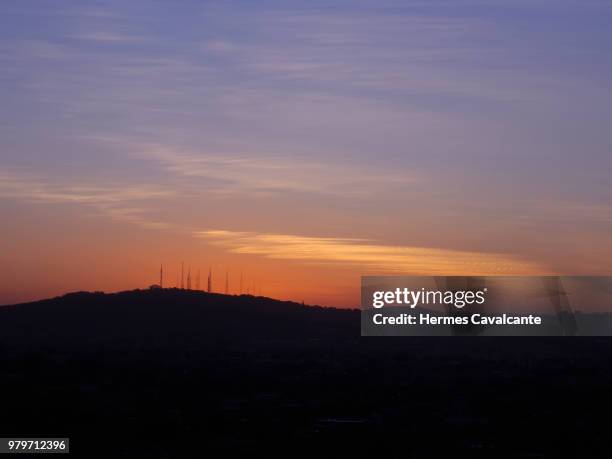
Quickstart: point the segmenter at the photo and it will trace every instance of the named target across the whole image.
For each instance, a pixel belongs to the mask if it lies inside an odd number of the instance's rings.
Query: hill
[[[115,348],[125,346],[158,347],[163,346],[196,346],[214,342],[291,339],[319,339],[359,336],[359,311],[307,306],[296,303],[246,295],[237,296],[176,289],[128,290],[114,294],[80,292],[36,302],[0,307],[0,343],[54,346],[101,346]]]
[[[76,457],[194,457],[194,452],[212,456],[325,457],[440,457],[454,454],[474,458],[507,457],[609,457],[607,425],[612,377],[608,369],[612,351],[609,338],[397,337],[361,338],[359,311],[314,307],[253,296],[230,296],[172,289],[114,293],[75,293],[48,300],[0,308],[0,437],[71,437],[71,453]]]

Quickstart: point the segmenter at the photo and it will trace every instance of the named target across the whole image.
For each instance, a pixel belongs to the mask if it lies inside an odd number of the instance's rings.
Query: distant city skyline
[[[612,3],[601,1],[393,1],[158,1],[5,1],[0,12],[0,266],[0,305],[30,300],[77,290],[118,290],[147,287],[160,279],[160,264],[167,287],[190,267],[190,282],[212,269],[218,292],[223,292],[227,272],[231,294],[244,279],[244,290],[255,282],[267,296],[332,306],[358,306],[360,276],[384,274],[546,274],[595,275],[612,274],[612,54]]]

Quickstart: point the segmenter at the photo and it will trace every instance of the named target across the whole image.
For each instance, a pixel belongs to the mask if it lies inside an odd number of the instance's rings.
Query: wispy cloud
[[[107,31],[93,31],[91,32],[86,32],[79,35],[74,36],[73,38],[97,42],[118,43],[128,43],[141,42],[145,40],[143,37],[134,36]]]
[[[351,265],[380,272],[423,275],[461,275],[532,274],[545,272],[540,264],[513,255],[403,246],[394,246],[378,244],[374,241],[358,239],[302,236],[283,234],[225,231],[227,230],[208,230],[196,232],[195,236],[225,248],[233,253],[241,254],[258,255],[274,259],[295,260],[304,262],[326,264]]]
[[[432,98],[468,97],[474,100],[504,102],[520,100],[524,103],[543,96],[546,86],[535,92],[533,87],[538,71],[525,72],[510,63],[517,58],[509,43],[493,39],[497,33],[494,22],[483,17],[467,16],[407,14],[399,15],[386,13],[381,10],[366,15],[346,12],[325,13],[315,11],[281,12],[253,15],[242,19],[258,32],[256,41],[223,36],[205,42],[202,48],[205,52],[223,56],[239,73],[283,85],[301,84],[305,92],[322,91],[357,95],[362,98],[375,99],[389,93]]]
[[[183,177],[207,179],[209,190],[222,193],[249,192],[275,193],[280,192],[294,192],[356,197],[369,195],[374,189],[408,185],[418,180],[416,175],[369,169],[366,164],[361,167],[330,161],[300,159],[294,155],[281,157],[268,154],[242,153],[212,153],[204,151],[190,151],[171,146],[158,144],[146,144],[136,147],[142,157],[158,161],[169,171]]]
[[[70,185],[63,185],[46,178],[37,177],[31,174],[25,175],[14,173],[0,172],[0,195],[7,197],[20,197],[37,202],[59,203],[63,202],[72,203],[99,204],[109,204],[137,200],[144,200],[170,196],[174,194],[172,191],[148,186],[130,186],[122,187],[118,186]]]
[[[47,177],[38,177],[31,174],[23,174],[16,172],[0,172],[0,197],[18,199],[35,203],[86,205],[114,219],[125,221],[149,228],[171,228],[175,226],[171,223],[157,221],[147,216],[147,210],[144,204],[153,200],[174,197],[175,191],[143,185],[124,186],[116,184],[95,185],[85,184],[65,184],[59,183]]]

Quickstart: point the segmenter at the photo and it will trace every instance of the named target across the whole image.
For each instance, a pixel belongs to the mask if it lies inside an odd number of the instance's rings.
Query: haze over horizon
[[[371,1],[221,2],[117,1],[43,3],[27,0],[4,3],[0,16],[0,264],[0,305],[82,290],[119,291],[157,283],[160,263],[164,265],[167,285],[176,285],[182,261],[205,281],[209,268],[213,268],[215,291],[224,292],[225,272],[230,274],[230,293],[237,293],[241,271],[247,287],[271,297],[332,306],[358,306],[361,274],[537,274],[612,275],[612,130],[608,127],[612,118],[612,4],[601,1]]]

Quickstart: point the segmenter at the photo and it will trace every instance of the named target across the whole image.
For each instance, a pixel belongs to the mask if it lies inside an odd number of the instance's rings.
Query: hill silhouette
[[[76,457],[183,457],[248,455],[274,457],[377,457],[433,457],[455,455],[474,457],[609,457],[607,426],[612,378],[608,367],[612,352],[609,338],[360,337],[360,311],[315,307],[252,296],[230,296],[173,289],[154,289],[105,294],[83,292],[31,303],[0,307],[0,437],[71,437],[71,454]]]
[[[151,289],[119,292],[110,294],[82,292],[72,293],[57,298],[11,306],[0,307],[0,341],[54,346],[69,345],[118,347],[131,345],[148,347],[197,345],[199,344],[258,340],[323,338],[359,335],[359,311],[306,306],[297,303],[247,295],[236,296],[177,289]]]

